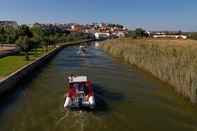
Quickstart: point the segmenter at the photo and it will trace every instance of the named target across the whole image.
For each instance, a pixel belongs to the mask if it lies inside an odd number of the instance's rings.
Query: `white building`
[[[170,38],[181,39],[185,39],[189,38],[185,35],[169,35],[161,34],[160,34],[153,35],[153,38]]]
[[[94,34],[95,38],[98,39],[102,39],[109,38],[110,37],[110,33],[101,33],[97,32],[95,33]]]

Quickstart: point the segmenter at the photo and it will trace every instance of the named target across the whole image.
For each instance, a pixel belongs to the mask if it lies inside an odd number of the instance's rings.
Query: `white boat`
[[[98,42],[95,42],[95,47],[98,48],[100,46]]]
[[[69,84],[68,88],[68,92],[67,92],[65,101],[64,106],[65,109],[72,108],[82,108],[87,107],[91,109],[95,109],[94,108],[96,104],[95,103],[94,93],[92,83],[91,81],[87,79],[87,76],[72,76],[68,77]]]
[[[77,53],[78,54],[82,56],[85,56],[87,53],[87,48],[84,46],[79,46],[79,49]]]

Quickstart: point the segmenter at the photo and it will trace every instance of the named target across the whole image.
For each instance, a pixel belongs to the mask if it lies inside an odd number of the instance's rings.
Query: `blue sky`
[[[197,0],[1,0],[0,7],[0,20],[15,20],[20,23],[29,23],[40,22],[44,23],[53,22],[63,23],[74,22],[82,23],[101,22],[108,22],[124,24],[133,29],[137,27],[142,27],[149,30],[176,30],[193,31],[197,31],[197,14],[196,16],[197,8]]]

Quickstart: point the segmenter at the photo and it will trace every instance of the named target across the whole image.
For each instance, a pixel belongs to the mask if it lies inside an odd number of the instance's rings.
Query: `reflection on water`
[[[122,130],[127,131],[153,131],[157,130],[162,131],[180,131],[197,130],[197,107],[193,106],[181,97],[175,95],[168,85],[161,84],[161,82],[129,65],[125,64],[119,59],[113,59],[94,46],[90,46],[87,51],[87,56],[80,56],[77,52],[79,47],[70,47],[63,50],[43,69],[36,74],[33,79],[18,86],[17,90],[1,100],[0,107],[0,131],[33,131],[37,130],[44,131],[102,131],[118,131]],[[97,108],[93,111],[82,111],[64,112],[63,105],[64,101],[63,94],[64,96],[66,82],[65,75],[69,75],[72,73],[87,75],[94,83],[94,87],[96,98]]]

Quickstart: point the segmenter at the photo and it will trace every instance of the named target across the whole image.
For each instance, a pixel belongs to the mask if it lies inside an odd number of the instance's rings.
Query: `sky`
[[[73,22],[85,24],[85,23],[100,22],[116,23],[123,24],[132,29],[139,27],[149,30],[172,30],[193,31],[197,31],[197,0],[0,0],[0,20],[12,20],[16,21],[21,24],[31,24],[36,22],[47,23],[66,23]]]

